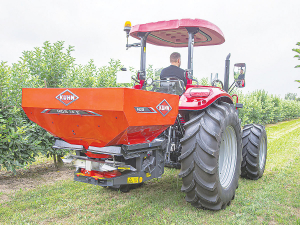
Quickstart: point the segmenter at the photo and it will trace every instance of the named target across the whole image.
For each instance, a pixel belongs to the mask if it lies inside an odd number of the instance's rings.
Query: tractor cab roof
[[[198,28],[194,36],[194,46],[200,46],[217,45],[221,44],[225,42],[224,36],[221,30],[215,25],[205,20],[199,19],[182,19],[180,20],[176,20],[164,21],[142,24],[137,25],[133,26],[131,30],[130,35],[135,38],[140,39],[139,33],[150,33],[147,38],[147,43],[160,46],[175,47],[188,47],[189,34],[186,28]]]

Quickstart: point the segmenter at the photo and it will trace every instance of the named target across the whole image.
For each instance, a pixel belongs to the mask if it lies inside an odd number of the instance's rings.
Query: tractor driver
[[[243,70],[241,67],[240,72],[240,73],[237,80],[236,81],[238,86],[241,87],[245,87],[245,80],[244,82],[245,78],[245,75]]]
[[[170,66],[165,68],[161,71],[160,78],[161,79],[170,78],[172,77],[177,78],[183,81],[186,87],[187,83],[187,81],[185,75],[185,70],[184,70],[180,68],[181,62],[181,57],[180,53],[176,52],[173,52],[170,56],[170,61],[171,65]]]
[[[245,75],[243,70],[241,67],[240,72],[240,73],[238,77],[238,80],[244,80],[245,79]]]

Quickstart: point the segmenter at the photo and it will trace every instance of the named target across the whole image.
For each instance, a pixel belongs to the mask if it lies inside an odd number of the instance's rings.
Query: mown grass
[[[14,194],[9,195],[10,201],[0,204],[0,224],[39,224],[43,223],[52,224],[181,224],[300,224],[300,119],[282,123],[267,128],[268,138],[268,156],[265,174],[259,181],[240,179],[235,198],[231,205],[224,210],[216,212],[194,208],[185,202],[184,193],[180,193],[181,180],[177,178],[179,170],[167,169],[162,178],[149,181],[143,187],[132,190],[128,193],[122,193],[100,187],[72,181],[72,177],[65,181],[58,182],[53,185],[42,186],[33,190],[25,191],[21,190]]]

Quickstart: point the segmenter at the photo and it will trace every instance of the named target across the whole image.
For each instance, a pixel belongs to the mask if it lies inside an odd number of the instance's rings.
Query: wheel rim
[[[237,151],[237,140],[235,131],[233,127],[231,126],[227,126],[224,132],[222,137],[222,141],[220,146],[219,159],[219,178],[221,186],[226,189],[231,183],[232,180],[234,176],[236,167]]]
[[[259,157],[259,166],[261,171],[263,169],[266,156],[266,143],[265,145],[266,141],[264,137],[263,137],[260,144]]]

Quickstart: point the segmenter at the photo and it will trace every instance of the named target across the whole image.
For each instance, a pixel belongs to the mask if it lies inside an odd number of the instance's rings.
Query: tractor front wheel
[[[194,113],[190,113],[190,119],[185,125],[185,136],[181,139],[182,149],[182,153],[179,158],[181,162],[181,171],[178,177],[182,177],[183,184],[181,190],[186,193],[186,201],[191,203],[194,207],[204,208],[212,210],[218,210],[223,209],[228,205],[234,197],[236,188],[237,188],[241,165],[241,154],[242,146],[240,121],[233,105],[223,102],[218,103],[214,103],[194,117]]]
[[[264,126],[260,125],[252,124],[244,125],[242,138],[243,142],[243,149],[242,153],[243,155],[243,159],[241,168],[242,172],[241,176],[250,179],[255,180],[259,179],[263,175],[265,168],[266,161],[267,155],[267,137],[266,132]]]

